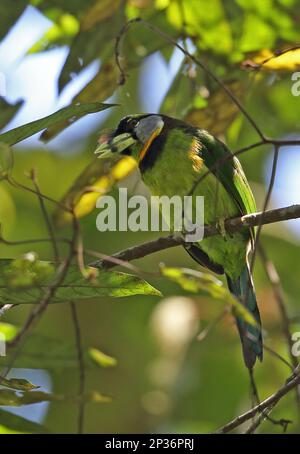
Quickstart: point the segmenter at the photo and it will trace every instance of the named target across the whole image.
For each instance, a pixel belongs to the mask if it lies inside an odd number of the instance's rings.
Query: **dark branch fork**
[[[294,389],[300,385],[300,365],[298,365],[294,372],[288,379],[284,385],[276,392],[256,406],[250,410],[234,419],[219,429],[216,433],[227,433],[235,429],[258,414],[260,414],[264,417],[263,413],[266,409],[269,413],[279,401],[287,394]]]

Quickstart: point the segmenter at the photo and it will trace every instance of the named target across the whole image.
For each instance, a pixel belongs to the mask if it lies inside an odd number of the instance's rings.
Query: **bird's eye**
[[[130,129],[134,129],[137,125],[138,124],[138,120],[137,119],[133,119],[129,121],[128,125]]]

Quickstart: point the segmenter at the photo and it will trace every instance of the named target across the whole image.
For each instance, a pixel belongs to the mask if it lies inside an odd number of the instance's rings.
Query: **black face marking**
[[[160,155],[165,145],[167,138],[167,131],[163,130],[153,141],[150,146],[149,149],[143,159],[140,161],[139,166],[141,173],[143,173],[151,169],[154,165],[157,159]]]
[[[197,129],[179,120],[164,115],[151,113],[149,114],[144,114],[137,116],[128,116],[123,118],[120,122],[117,128],[112,135],[112,138],[124,133],[130,133],[134,139],[138,139],[135,133],[135,129],[139,121],[153,115],[160,115],[164,122],[164,127],[160,134],[154,139],[145,156],[139,163],[139,167],[142,173],[150,169],[154,166],[156,160],[160,155],[165,145],[169,131],[174,128],[183,130],[187,134],[195,135],[197,130]],[[121,155],[131,156],[132,152],[131,147],[129,147],[122,151]]]
[[[125,117],[121,120],[117,128],[113,134],[113,138],[123,133],[131,133],[134,138],[136,138],[135,135],[134,130],[140,120],[147,117],[151,115],[152,114],[147,114],[136,117],[130,116]]]
[[[134,139],[138,140],[137,139],[135,132],[135,128],[140,120],[147,117],[148,116],[152,114],[144,114],[146,115],[141,115],[136,117],[132,116],[128,116],[123,118],[120,122],[117,128],[113,133],[111,138],[113,139],[115,137],[121,134],[126,133],[130,133]],[[122,151],[121,154],[122,155],[130,156],[132,153],[130,146],[128,148]],[[118,151],[117,150],[117,149],[113,147],[112,148],[112,152]]]

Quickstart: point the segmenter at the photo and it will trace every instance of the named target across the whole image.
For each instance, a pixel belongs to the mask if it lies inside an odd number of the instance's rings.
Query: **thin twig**
[[[282,330],[287,344],[290,361],[294,370],[298,364],[297,358],[292,354],[293,346],[292,336],[291,334],[289,317],[287,311],[286,304],[284,300],[284,295],[279,275],[273,262],[268,259],[266,255],[265,251],[260,244],[258,250],[266,273],[271,284],[274,296],[278,307],[280,312],[282,323]],[[296,396],[298,412],[300,411],[300,389],[296,388]]]
[[[30,171],[30,176],[36,191],[40,205],[40,207],[46,226],[48,231],[49,237],[51,240],[53,251],[54,260],[58,263],[60,259],[59,254],[59,252],[57,242],[54,230],[45,205],[44,198],[42,197],[36,174],[36,170],[32,169],[31,173]]]
[[[274,350],[269,346],[264,343],[263,347],[265,351],[266,351],[271,355],[278,359],[279,360],[284,364],[292,371],[294,370],[294,368],[292,364],[287,361],[284,357]]]
[[[245,433],[254,433],[254,432],[262,422],[266,419],[275,425],[279,425],[286,431],[288,424],[292,422],[292,421],[284,419],[277,420],[268,416],[272,409],[268,408],[264,410],[263,409],[261,414],[255,419],[254,417],[248,432],[248,429]],[[255,404],[258,405],[261,403],[259,395],[257,386],[254,378],[254,374],[253,369],[249,369],[250,382],[251,386],[253,406],[253,408]]]
[[[36,320],[39,318],[47,307],[49,302],[54,297],[57,290],[62,284],[67,275],[70,266],[73,258],[75,254],[75,249],[74,247],[77,236],[77,231],[73,235],[73,241],[67,258],[63,264],[61,265],[56,277],[51,285],[47,287],[45,291],[43,296],[38,304],[34,308],[22,328],[14,338],[8,343],[8,347],[15,347],[20,342]]]
[[[197,336],[197,341],[201,342],[205,340],[205,339],[211,332],[226,316],[230,311],[230,307],[225,307],[223,311],[214,319],[209,323],[209,325],[204,328]]]
[[[165,40],[177,48],[187,57],[203,70],[213,80],[222,88],[229,97],[238,107],[248,121],[252,126],[262,140],[266,140],[264,135],[254,120],[246,110],[239,100],[235,96],[232,92],[214,72],[209,68],[207,64],[200,60],[189,52],[174,39],[157,27],[147,21],[140,18],[135,18],[128,21],[122,28],[116,40],[115,53],[116,63],[120,72],[120,84],[123,85],[126,80],[126,75],[121,62],[121,46],[123,38],[131,26],[132,24],[141,23],[150,30],[159,35]]]
[[[76,224],[77,223],[73,222],[73,232],[72,239],[70,245],[69,253],[64,263],[60,266],[56,276],[51,285],[46,288],[41,299],[31,312],[28,317],[24,324],[20,330],[17,334],[11,341],[7,343],[7,347],[10,348],[17,347],[11,360],[9,364],[6,368],[6,372],[1,375],[7,375],[16,360],[21,348],[21,343],[26,335],[41,316],[43,314],[52,298],[54,297],[57,290],[62,284],[66,277],[73,258],[76,253],[75,248],[76,243],[77,239],[77,233]]]
[[[43,198],[44,199],[56,205],[61,209],[66,212],[67,212],[72,215],[72,210],[68,208],[64,205],[58,201],[42,193],[38,193],[36,190],[29,187],[18,182],[11,177],[7,175],[6,181],[11,185],[16,188],[29,192]]]
[[[79,401],[78,424],[78,434],[84,434],[84,425],[85,403],[84,399],[85,387],[85,368],[83,354],[80,325],[79,322],[76,306],[74,302],[70,302],[70,306],[73,323],[74,327],[76,344],[78,360],[79,380]]]
[[[275,181],[277,168],[278,159],[279,151],[279,147],[275,145],[274,149],[274,153],[272,167],[271,175],[269,184],[262,211],[262,213],[265,213],[268,207],[271,197]],[[253,273],[254,265],[256,257],[257,249],[259,242],[261,232],[263,225],[263,217],[259,222],[257,230],[253,249],[252,254],[250,266],[250,274],[252,274]]]

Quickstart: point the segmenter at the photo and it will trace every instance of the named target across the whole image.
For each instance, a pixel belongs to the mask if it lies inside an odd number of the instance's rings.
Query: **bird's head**
[[[117,128],[107,139],[104,143],[100,144],[94,153],[99,154],[99,158],[105,158],[115,156],[118,154],[123,155],[132,156],[137,162],[141,162],[146,155],[153,142],[162,132],[165,125],[165,119],[163,116],[156,114],[139,114],[127,116],[121,120]]]

